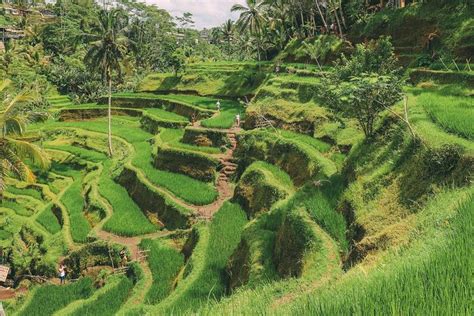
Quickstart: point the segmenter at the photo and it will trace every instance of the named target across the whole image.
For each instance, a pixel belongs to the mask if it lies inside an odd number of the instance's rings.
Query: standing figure
[[[221,106],[220,100],[218,100],[216,104],[217,110],[219,112],[220,112]]]
[[[66,273],[66,268],[63,263],[61,263],[58,271],[59,273],[60,284],[64,284],[65,283]]]
[[[240,127],[240,114],[237,114],[236,117],[236,123],[237,127]]]
[[[128,258],[127,260],[126,250],[124,247],[120,252],[119,254],[121,259],[121,265],[122,267],[126,265]]]

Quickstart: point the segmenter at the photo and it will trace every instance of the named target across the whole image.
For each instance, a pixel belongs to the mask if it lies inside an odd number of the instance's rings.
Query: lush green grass
[[[245,120],[245,111],[241,106],[233,108],[227,108],[223,107],[221,111],[219,112],[217,116],[207,119],[203,120],[201,123],[202,126],[208,128],[214,128],[227,129],[232,127],[236,121],[236,115],[240,113],[241,120]]]
[[[61,231],[61,226],[57,218],[54,214],[52,210],[53,206],[54,205],[50,204],[41,212],[37,218],[37,221],[47,230],[51,233],[54,234],[60,231]]]
[[[144,171],[145,175],[155,185],[168,189],[169,191],[185,201],[197,205],[206,205],[212,203],[218,196],[217,190],[210,184],[205,183],[184,175],[161,170],[154,168],[152,164],[152,151],[150,145],[146,143],[135,144],[135,148],[141,155],[136,155],[133,160],[133,164]]]
[[[337,187],[341,184],[335,183],[323,183],[324,189],[315,188],[314,186],[310,185],[298,191],[295,195],[289,202],[286,207],[289,209],[294,209],[303,205],[314,221],[330,235],[333,239],[337,241],[342,251],[346,251],[348,247],[348,242],[346,239],[346,234],[347,226],[343,215],[335,210],[336,197],[335,195],[340,194],[342,189]],[[339,193],[333,192],[339,190]]]
[[[0,203],[0,207],[2,207],[10,209],[14,211],[18,215],[27,217],[32,215],[33,213],[31,210],[15,201],[9,200],[1,200]]]
[[[110,171],[111,163],[109,160],[104,163],[104,169],[99,181],[99,193],[109,202],[113,209],[113,213],[110,219],[105,223],[104,228],[106,230],[120,235],[131,236],[142,235],[156,231],[156,227],[149,221],[142,211],[130,197],[125,188],[113,181]]]
[[[120,137],[133,145],[136,153],[132,159],[132,164],[143,171],[147,178],[155,185],[165,188],[178,197],[187,202],[198,205],[206,205],[212,203],[218,196],[216,189],[210,185],[183,175],[160,170],[153,167],[152,162],[152,148],[148,141],[154,136],[140,129],[139,122],[125,122],[116,118],[113,122],[113,135]],[[46,128],[74,127],[95,132],[106,133],[107,129],[107,123],[104,118],[98,120],[83,122],[49,122],[43,126]],[[188,145],[193,149],[206,150],[201,147]],[[170,132],[174,138],[176,136],[175,132]],[[186,144],[182,144],[184,148],[188,148]],[[216,151],[215,148],[210,150]],[[37,126],[42,128],[42,125]],[[183,132],[177,132],[178,134]]]
[[[6,191],[15,195],[20,195],[29,196],[38,200],[43,200],[43,196],[40,190],[39,190],[32,188],[18,188],[14,186],[7,186]]]
[[[147,294],[146,299],[146,304],[156,304],[161,301],[169,295],[173,289],[175,278],[182,267],[184,263],[184,257],[182,253],[161,241],[159,240],[142,240],[140,247],[149,251],[147,259],[153,276],[153,284]]]
[[[145,112],[160,119],[168,121],[186,122],[190,121],[185,117],[172,112],[157,108],[149,108],[151,109],[146,109]]]
[[[423,93],[418,100],[423,106],[433,120],[447,131],[469,139],[474,139],[474,100],[470,97],[448,96],[441,96],[440,94],[432,93]]]
[[[97,291],[95,295],[83,303],[80,308],[75,309],[71,315],[78,316],[90,315],[113,316],[120,308],[128,296],[133,286],[132,281],[125,277],[112,277],[107,282],[107,283],[103,289]]]
[[[282,136],[284,138],[298,143],[307,145],[315,149],[320,152],[324,153],[329,151],[331,149],[331,145],[322,141],[317,139],[310,136],[297,133],[285,130],[278,130],[278,134]]]
[[[105,154],[95,151],[90,150],[76,146],[70,145],[48,145],[44,147],[46,148],[68,152],[78,157],[87,161],[96,162],[96,163],[104,161],[107,158]]]
[[[91,225],[86,219],[84,215],[84,198],[82,194],[82,181],[83,175],[81,171],[66,168],[64,171],[55,170],[56,173],[73,178],[73,182],[63,195],[61,201],[65,206],[68,212],[70,220],[71,232],[72,237],[75,242],[87,242],[87,237],[91,229]]]
[[[94,291],[92,279],[88,278],[82,278],[82,279],[74,283],[62,286],[48,285],[36,288],[33,292],[31,300],[29,300],[26,306],[18,312],[18,315],[32,316],[35,315],[42,316],[47,315],[51,315],[55,312],[63,308],[73,301],[91,296]]]
[[[166,145],[173,148],[205,153],[210,154],[218,154],[222,152],[218,148],[201,146],[195,146],[188,144],[182,143],[181,141],[185,133],[184,129],[173,129],[161,128],[159,134],[155,138],[158,145]]]
[[[190,259],[186,264],[185,273],[186,277],[178,285],[174,292],[155,309],[151,310],[152,314],[188,313],[192,310],[196,310],[201,304],[205,304],[209,298],[219,298],[225,294],[225,282],[223,273],[228,259],[239,243],[242,231],[246,221],[246,216],[239,206],[234,204],[226,203],[215,215],[207,233],[205,228],[201,229],[202,233]]]
[[[290,306],[293,314],[330,315],[365,314],[368,310],[377,315],[405,315],[409,314],[444,315],[468,315],[472,314],[472,258],[472,241],[474,213],[474,201],[472,194],[470,199],[461,206],[447,225],[442,225],[449,230],[443,234],[438,228],[431,244],[418,245],[418,251],[410,251],[403,257],[399,258],[399,262],[390,268],[386,268],[381,271],[373,271],[369,277],[365,276],[353,277],[342,286],[309,296]],[[446,195],[448,204],[450,198]]]
[[[289,175],[278,167],[268,163],[261,161],[257,161],[248,167],[245,171],[242,177],[247,173],[254,171],[259,171],[265,174],[267,181],[276,186],[282,186],[291,193],[294,189],[293,183]]]
[[[414,89],[408,89],[408,109],[410,122],[414,128],[417,134],[429,147],[436,148],[440,148],[448,144],[461,146],[469,155],[474,154],[474,146],[473,142],[466,138],[453,133],[449,133],[440,125],[436,123],[431,119],[424,106],[420,101],[423,97],[425,93],[431,93],[429,90],[412,88]],[[400,111],[402,111],[401,104],[399,105]]]

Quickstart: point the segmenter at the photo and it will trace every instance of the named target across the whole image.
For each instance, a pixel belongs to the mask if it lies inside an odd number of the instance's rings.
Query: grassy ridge
[[[316,295],[310,295],[288,307],[286,313],[290,311],[295,314],[328,315],[363,314],[370,310],[375,315],[415,315],[419,314],[432,315],[472,315],[472,284],[468,284],[472,277],[472,241],[474,213],[474,201],[471,190],[471,197],[457,209],[456,214],[450,221],[445,232],[436,231],[430,244],[425,242],[417,248],[411,249],[393,265],[380,271],[374,271],[369,277],[365,276],[353,277],[342,286],[338,286],[337,290],[329,289]],[[444,204],[452,206],[452,198],[445,194]],[[437,212],[437,208],[433,208],[433,212]]]
[[[433,120],[447,131],[472,140],[474,139],[474,102],[471,97],[443,96],[433,93],[424,93],[419,97],[419,101],[424,107],[424,108]]]
[[[172,129],[162,128],[160,132],[155,139],[157,144],[159,145],[163,144],[169,146],[173,148],[186,150],[205,153],[210,154],[219,154],[220,152],[219,148],[209,147],[205,147],[195,146],[188,144],[182,143],[181,141],[184,135],[185,131],[182,129]]]
[[[177,275],[184,263],[184,257],[179,251],[165,244],[159,240],[142,240],[140,246],[142,249],[146,249],[150,251],[147,259],[153,276],[153,284],[147,294],[145,299],[147,304],[156,304],[169,295],[173,289],[174,282]]]
[[[86,219],[83,212],[84,208],[84,198],[82,195],[82,179],[83,175],[81,171],[71,169],[64,171],[55,171],[59,174],[73,178],[73,182],[66,192],[62,195],[61,201],[65,206],[69,214],[71,226],[71,233],[72,237],[75,242],[86,242],[89,233],[91,229],[90,223]]]
[[[243,228],[246,222],[246,218],[245,214],[238,205],[234,204],[226,203],[215,215],[212,222],[209,227],[208,235],[204,232],[200,237],[198,244],[187,264],[186,270],[191,269],[188,275],[178,285],[175,291],[161,304],[157,306],[157,309],[153,309],[152,313],[184,313],[185,311],[196,310],[200,305],[205,303],[209,297],[218,299],[225,294],[225,281],[223,278],[223,273],[228,259],[238,245]]]
[[[183,175],[160,170],[153,167],[152,162],[152,150],[148,141],[154,136],[140,129],[138,122],[127,122],[127,124],[122,124],[119,120],[115,119],[112,126],[113,134],[125,140],[134,146],[136,154],[132,159],[132,164],[143,171],[148,179],[153,183],[168,190],[184,201],[198,205],[204,205],[212,203],[217,197],[217,191],[210,185]],[[104,133],[107,131],[107,122],[103,119],[84,122],[50,122],[45,126],[48,128],[75,127],[95,132]],[[200,148],[195,145],[194,148]]]
[[[55,312],[63,308],[70,303],[76,300],[89,297],[94,291],[92,279],[84,278],[77,282],[62,286],[48,285],[36,288],[33,293],[31,299],[28,303],[18,314],[20,316],[38,316],[51,315]]]
[[[168,121],[187,122],[188,120],[186,117],[179,115],[175,113],[158,108],[149,108],[151,109],[146,109],[145,112],[160,119]]]
[[[8,186],[5,191],[11,193],[15,195],[20,195],[29,196],[33,198],[41,201],[43,198],[41,191],[33,188],[18,188],[14,186]]]
[[[120,308],[128,296],[131,289],[132,289],[133,285],[132,281],[125,277],[118,277],[114,279],[109,278],[108,282],[102,290],[96,292],[97,295],[95,295],[83,303],[80,308],[74,310],[70,315],[78,316],[89,315],[113,316]]]
[[[61,230],[61,226],[57,218],[54,214],[52,210],[54,204],[50,204],[41,212],[37,218],[37,221],[48,231],[53,234],[57,233]]]
[[[125,188],[113,181],[110,174],[111,161],[106,161],[104,164],[104,169],[99,181],[99,193],[109,202],[113,209],[113,213],[111,217],[104,225],[104,229],[119,235],[130,236],[142,235],[156,231],[156,227],[149,221],[142,211],[130,197]]]

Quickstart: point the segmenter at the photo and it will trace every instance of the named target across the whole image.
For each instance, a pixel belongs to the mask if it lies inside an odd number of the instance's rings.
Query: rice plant
[[[57,232],[61,231],[61,226],[53,212],[53,204],[50,204],[40,213],[36,220],[48,231],[52,234],[59,233]]]
[[[149,233],[156,231],[156,227],[149,221],[143,212],[130,197],[125,188],[113,181],[110,172],[111,161],[105,161],[104,168],[99,181],[99,193],[108,200],[113,209],[112,217],[105,223],[104,228],[106,230],[120,235],[129,236],[134,236]]]
[[[471,97],[449,96],[445,96],[435,93],[427,93],[422,94],[419,98],[419,101],[435,123],[439,124],[444,129],[449,132],[454,133],[460,136],[471,140],[474,139],[474,102]]]
[[[31,299],[28,301],[27,305],[18,312],[18,316],[38,316],[51,315],[55,312],[63,308],[73,301],[86,298],[92,295],[94,291],[93,282],[91,278],[81,278],[79,281],[65,285],[60,286],[52,285],[48,285],[36,288],[33,291]]]
[[[142,240],[140,247],[149,250],[148,257],[147,259],[153,276],[153,284],[147,294],[146,299],[147,304],[156,304],[162,300],[170,294],[174,287],[174,282],[178,273],[184,264],[184,257],[182,253],[161,241],[159,240]]]

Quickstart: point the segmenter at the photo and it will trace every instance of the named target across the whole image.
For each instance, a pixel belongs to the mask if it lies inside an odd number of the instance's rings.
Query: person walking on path
[[[62,262],[59,268],[59,272],[58,270],[59,274],[60,284],[64,284],[65,283],[66,273],[66,268]]]
[[[220,112],[221,106],[220,100],[218,100],[216,104],[217,110],[219,112]]]
[[[240,127],[240,113],[236,115],[236,123],[237,127]]]

